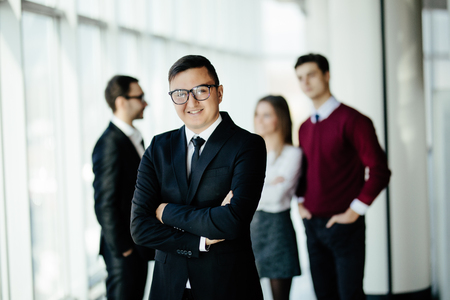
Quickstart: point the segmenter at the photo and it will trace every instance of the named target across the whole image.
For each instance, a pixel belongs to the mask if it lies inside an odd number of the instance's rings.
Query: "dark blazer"
[[[131,202],[134,192],[137,175],[137,171],[140,161],[140,157],[130,139],[118,128],[111,122],[108,127],[97,142],[92,154],[93,170],[95,177],[93,184],[94,189],[95,211],[98,221],[102,228],[101,233],[100,250],[100,254],[104,254],[107,248],[115,257],[122,257],[123,253],[132,248],[138,250],[142,258],[149,260],[154,258],[154,250],[135,245],[131,237],[129,226],[130,222]]]
[[[193,295],[196,300],[243,299],[262,299],[262,294],[251,245],[249,226],[259,201],[264,181],[266,164],[266,150],[264,140],[259,136],[248,132],[235,125],[227,113],[221,112],[223,120],[209,138],[192,173],[189,186],[186,174],[186,144],[185,127],[156,136],[145,153],[139,168],[137,183],[132,205],[131,232],[135,243],[156,249],[155,266],[150,299],[180,300],[189,277]],[[199,252],[199,242],[201,236],[213,239],[225,239],[225,241],[212,245],[209,252]],[[160,203],[169,203],[165,208],[163,215],[163,224],[156,219],[155,212]],[[222,201],[231,189],[234,194],[230,205],[221,206]]]

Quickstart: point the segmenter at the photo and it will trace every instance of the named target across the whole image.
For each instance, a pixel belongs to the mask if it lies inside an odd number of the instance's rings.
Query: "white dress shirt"
[[[142,136],[139,130],[123,121],[114,115],[112,116],[111,122],[121,130],[130,140],[136,149],[136,150],[141,158],[142,158],[143,154],[144,154],[145,150],[142,144]]]
[[[316,123],[316,117],[314,116],[318,115],[319,117],[319,122],[322,121],[330,116],[332,112],[339,107],[341,103],[337,101],[334,97],[335,96],[331,96],[325,103],[321,105],[319,109],[317,111],[313,106],[311,115],[311,119],[312,123]]]
[[[191,169],[191,162],[193,154],[195,149],[193,144],[192,139],[198,137],[198,136],[205,140],[204,144],[200,147],[199,154],[200,156],[202,152],[207,143],[208,139],[220,123],[222,120],[220,113],[218,119],[205,130],[199,134],[195,133],[185,126],[185,131],[187,147],[187,155],[186,159],[187,169],[187,177],[189,176]],[[200,237],[199,251],[203,252],[207,252],[206,245],[206,237]],[[186,288],[190,289],[191,287],[189,279],[186,284]]]
[[[187,176],[189,176],[191,168],[191,164],[192,156],[194,152],[195,149],[192,140],[192,138],[196,138],[198,136],[205,140],[204,144],[201,146],[199,154],[200,156],[209,138],[214,131],[220,123],[222,120],[221,114],[220,116],[219,114],[219,118],[211,125],[205,130],[199,134],[195,134],[195,133],[185,126],[185,130],[187,147],[187,155],[186,159],[187,165]]]
[[[257,210],[260,210],[271,213],[278,213],[290,209],[290,203],[295,192],[295,191],[301,171],[302,155],[302,151],[300,148],[289,145],[285,145],[282,150],[281,154],[277,157],[277,154],[273,151],[267,153],[267,160],[266,177],[262,192],[261,198]],[[283,181],[274,181],[278,178],[282,177]]]
[[[317,116],[318,114],[318,121],[320,122],[326,119],[339,107],[341,103],[334,98],[334,96],[332,96],[317,110],[313,107],[311,115],[311,122],[315,124]],[[358,199],[354,199],[350,205],[350,208],[360,215],[364,215],[367,211],[369,206]],[[304,203],[304,197],[298,197],[298,203]]]

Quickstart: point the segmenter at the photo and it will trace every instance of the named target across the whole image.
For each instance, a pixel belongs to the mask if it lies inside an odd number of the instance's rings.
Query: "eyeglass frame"
[[[146,95],[143,93],[140,95],[136,96],[132,96],[124,95],[123,97],[128,100],[132,99],[136,99],[140,100],[141,104],[142,103],[146,102],[144,96]]]
[[[188,102],[189,100],[190,95],[192,92],[193,97],[198,101],[204,101],[208,99],[211,95],[211,87],[215,87],[217,88],[221,85],[213,84],[209,85],[207,84],[204,84],[196,86],[189,90],[185,89],[176,89],[172,91],[168,92],[168,93],[170,96],[173,103],[177,105],[182,105]],[[204,99],[199,100],[192,91],[195,89],[200,87],[208,87],[208,96]],[[175,101],[172,96],[173,93],[177,91],[184,91],[188,92],[187,97],[185,102],[179,103],[175,102]]]

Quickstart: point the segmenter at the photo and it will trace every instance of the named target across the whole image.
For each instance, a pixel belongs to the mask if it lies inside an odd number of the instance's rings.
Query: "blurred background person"
[[[317,299],[366,299],[363,287],[364,269],[365,265],[366,237],[365,215],[369,207],[378,195],[389,183],[391,173],[388,167],[386,155],[380,145],[371,119],[351,107],[339,102],[330,91],[330,75],[328,59],[321,55],[312,53],[298,57],[295,69],[302,91],[310,98],[313,105],[311,116],[299,128],[299,143],[304,152],[307,167],[297,192],[299,213],[303,221],[306,232],[312,279]]]
[[[106,281],[107,299],[124,300],[142,300],[144,293],[148,269],[148,260],[154,258],[154,250],[136,245],[131,238],[130,225],[131,202],[137,177],[137,170],[142,156],[145,150],[141,134],[132,124],[134,120],[143,118],[143,113],[147,105],[144,99],[144,94],[136,78],[116,74],[109,82],[105,90],[105,98],[113,113],[111,122],[96,144],[92,154],[93,170],[95,177],[93,184],[95,203],[95,212],[101,227],[100,253],[104,259],[108,274]]]
[[[289,299],[290,290],[293,277],[301,274],[296,237],[290,214],[290,204],[298,182],[300,174],[302,153],[301,149],[292,145],[292,125],[289,108],[285,99],[280,96],[267,96],[259,100],[255,110],[254,121],[255,132],[264,138],[267,150],[267,165],[266,178],[260,202],[251,224],[251,232],[253,249],[260,278],[269,278],[273,297],[274,300]]]

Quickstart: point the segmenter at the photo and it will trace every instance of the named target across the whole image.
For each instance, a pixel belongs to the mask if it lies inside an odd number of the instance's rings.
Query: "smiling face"
[[[192,94],[189,95],[189,100],[185,103],[181,105],[173,104],[178,115],[185,125],[188,128],[197,134],[201,133],[214,123],[219,118],[219,105],[222,101],[223,91],[223,86],[221,85],[218,87],[211,87],[211,93],[208,99],[201,101],[196,100]],[[171,91],[178,89],[183,89],[190,90],[195,87],[201,85],[212,85],[216,83],[214,81],[210,76],[205,66],[200,68],[192,68],[179,73],[171,80],[169,85]]]

